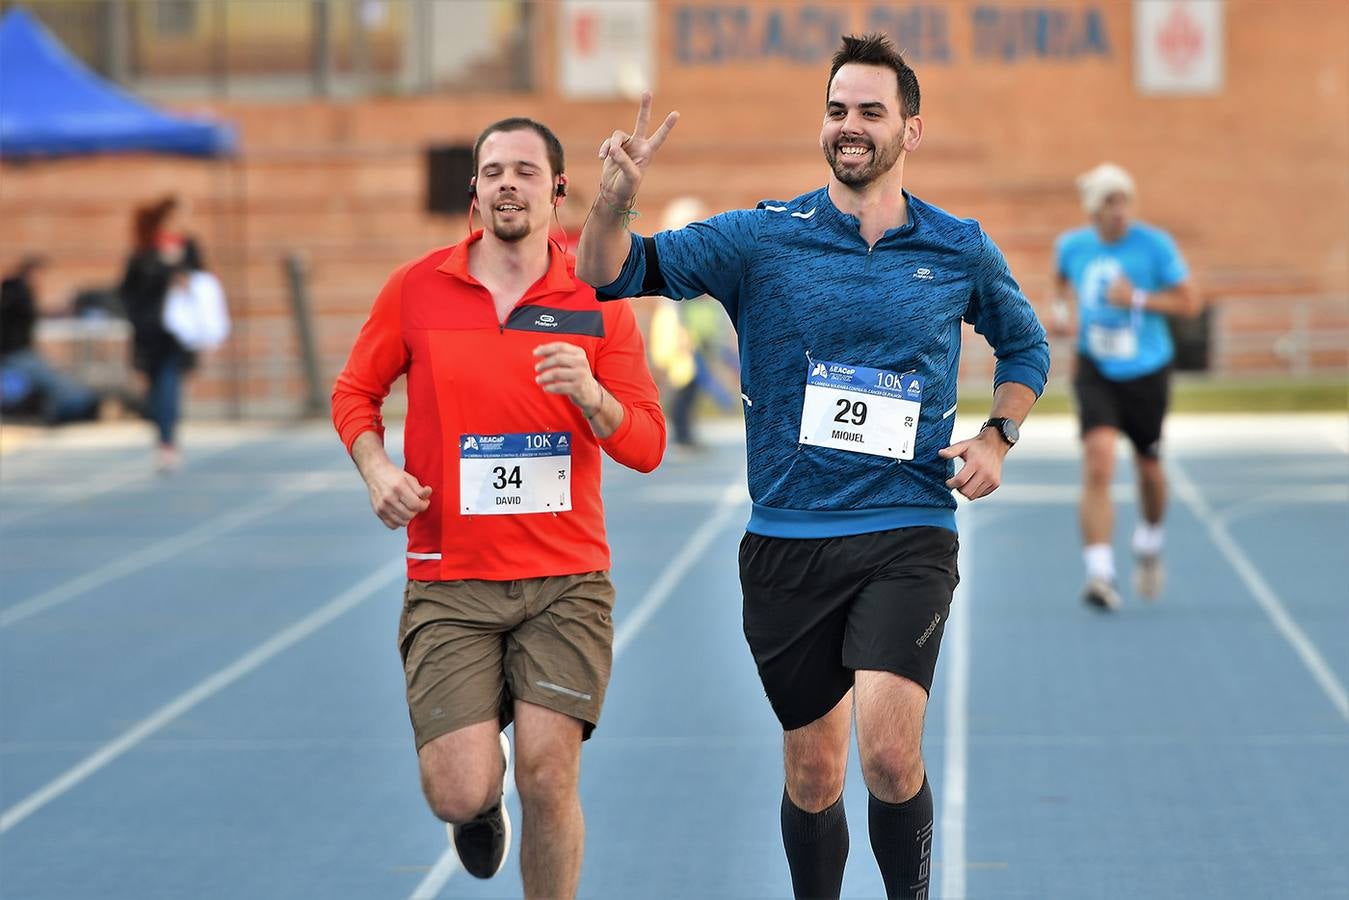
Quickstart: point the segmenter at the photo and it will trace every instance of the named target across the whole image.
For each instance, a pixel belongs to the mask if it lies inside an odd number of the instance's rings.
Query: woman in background
[[[137,209],[133,217],[134,248],[129,258],[120,291],[133,332],[133,366],[147,377],[146,413],[159,430],[155,466],[162,474],[174,471],[182,465],[182,456],[176,440],[176,430],[180,415],[182,379],[195,363],[194,357],[164,326],[164,305],[171,284],[183,261],[185,240],[171,225],[178,206],[177,197],[169,196],[151,205]]]

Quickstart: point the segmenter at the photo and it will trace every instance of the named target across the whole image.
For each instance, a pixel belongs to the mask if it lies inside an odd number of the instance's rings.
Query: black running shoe
[[[496,805],[469,822],[449,827],[451,842],[465,871],[476,878],[485,879],[491,878],[503,868],[507,858],[511,840],[511,826],[504,795],[505,782],[503,777],[503,795]],[[509,755],[509,743],[503,732],[501,739],[503,758],[503,768],[508,767]]]

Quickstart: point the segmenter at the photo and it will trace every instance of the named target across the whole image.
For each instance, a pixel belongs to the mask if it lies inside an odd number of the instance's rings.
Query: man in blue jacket
[[[647,137],[650,97],[644,95],[634,133],[616,132],[602,145],[601,187],[578,249],[577,275],[596,286],[601,299],[652,293],[682,299],[708,294],[725,305],[739,337],[753,511],[740,550],[745,633],[770,702],[784,729],[786,782],[782,804],[783,838],[796,897],[838,897],[849,843],[842,794],[854,707],[869,808],[870,839],[890,897],[927,897],[934,808],[921,755],[922,724],[942,633],[958,576],[953,489],[974,500],[997,489],[1004,457],[1045,382],[1049,359],[1044,332],[998,250],[975,222],[955,218],[903,191],[903,163],[923,137],[917,78],[884,36],[845,37],[830,71],[820,146],[832,172],[827,186],[786,202],[765,202],[646,238],[626,230],[644,170],[678,119],[674,112]],[[963,319],[990,341],[998,357],[992,416],[975,437],[951,444]]]
[[[1106,162],[1079,177],[1078,185],[1089,224],[1061,235],[1056,244],[1056,283],[1060,326],[1066,330],[1065,297],[1075,296],[1078,315],[1078,348],[1074,385],[1084,454],[1083,487],[1079,513],[1086,578],[1083,599],[1089,605],[1109,612],[1120,606],[1112,547],[1113,509],[1109,491],[1113,478],[1118,436],[1122,431],[1135,449],[1140,514],[1132,538],[1135,590],[1146,599],[1156,599],[1163,585],[1162,551],[1167,485],[1160,458],[1161,433],[1169,398],[1170,365],[1175,352],[1165,315],[1196,315],[1202,300],[1190,281],[1187,264],[1169,233],[1133,219],[1134,182],[1126,170]]]

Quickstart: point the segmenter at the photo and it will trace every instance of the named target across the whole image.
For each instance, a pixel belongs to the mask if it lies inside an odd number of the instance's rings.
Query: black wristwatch
[[[1015,446],[1019,439],[1019,429],[1015,421],[1006,417],[994,417],[988,419],[981,427],[981,433],[984,428],[992,427],[997,429],[999,434],[1009,447]]]

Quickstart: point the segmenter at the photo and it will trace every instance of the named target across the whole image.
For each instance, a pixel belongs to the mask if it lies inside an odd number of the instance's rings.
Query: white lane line
[[[1009,504],[1030,505],[1077,505],[1081,498],[1081,487],[1075,484],[1019,482],[1014,484],[1002,484],[997,490],[994,496],[997,507]],[[1126,483],[1117,483],[1110,486],[1110,498],[1113,503],[1128,503],[1134,500],[1134,486]]]
[[[715,512],[694,532],[648,590],[640,603],[625,619],[615,635],[614,654],[616,658],[637,635],[647,622],[665,603],[688,572],[699,560],[717,536],[736,515],[740,505],[748,500],[743,478],[729,486],[721,493]]]
[[[32,492],[47,496],[39,502],[0,517],[0,527],[7,528],[21,522],[25,522],[71,505],[85,502],[99,496],[141,482],[149,482],[162,477],[149,469],[149,461],[145,460],[143,469],[133,463],[128,471],[110,474],[101,472],[84,484],[62,485],[54,489],[44,488]],[[269,432],[255,440],[248,436],[238,437],[193,453],[190,458],[190,466],[195,467],[198,463],[250,443],[257,443],[269,436]],[[12,500],[19,485],[11,483],[0,486],[0,493]],[[119,460],[115,464],[127,465],[127,461]],[[28,489],[19,489],[19,493],[29,493]],[[191,477],[190,471],[183,477]]]
[[[331,486],[334,472],[316,472],[304,476],[297,481],[252,502],[222,514],[174,537],[159,541],[5,608],[0,614],[0,628],[5,628],[70,601],[91,590],[164,561],[239,527],[266,516],[292,503],[308,494]]]
[[[712,542],[733,517],[741,503],[747,500],[743,476],[722,491],[716,511],[690,537],[653,583],[637,607],[624,620],[615,634],[613,654],[615,661],[651,618],[668,599],[685,575],[700,559]],[[409,900],[434,900],[460,866],[455,850],[450,845],[409,895]],[[508,778],[504,799],[508,799],[514,794],[514,779]]]
[[[181,480],[162,482],[164,490],[153,493],[197,496],[221,493],[237,495],[241,490],[250,486],[260,488],[281,486],[313,471],[314,467],[297,460],[280,465],[270,461],[265,471],[241,469],[231,472],[195,472],[184,474]],[[20,496],[38,498],[38,502],[44,502],[54,496],[61,496],[62,489],[56,489],[40,484],[6,487],[5,496],[11,500]],[[322,460],[326,464],[332,460]]]
[[[1224,524],[1228,524],[1257,512],[1296,504],[1341,506],[1349,504],[1349,483],[1332,484],[1311,484],[1284,488],[1255,496],[1240,500],[1214,512],[1216,519]]]
[[[720,484],[691,484],[664,483],[648,487],[644,487],[631,493],[631,497],[635,502],[644,506],[650,504],[669,504],[699,506],[715,505],[720,501],[725,487]]]
[[[1310,639],[1289,613],[1284,605],[1231,535],[1226,525],[1211,509],[1195,484],[1174,459],[1168,467],[1178,496],[1204,525],[1213,543],[1223,554],[1279,632],[1291,646],[1342,717],[1349,721],[1349,694]]]
[[[1231,508],[1252,503],[1278,503],[1282,505],[1339,505],[1349,501],[1349,486],[1342,482],[1310,483],[1296,486],[1278,485],[1267,487],[1246,482],[1234,487],[1212,492],[1216,501],[1232,497],[1232,505],[1216,512],[1222,517],[1227,517]],[[1076,484],[1022,482],[1014,484],[1004,484],[996,491],[997,505],[1077,505],[1081,499],[1081,487]],[[1136,488],[1131,483],[1113,483],[1110,488],[1110,500],[1116,504],[1131,504],[1136,502]],[[1254,491],[1267,492],[1252,498]]]
[[[955,592],[943,642],[944,656],[949,673],[946,688],[944,754],[940,829],[942,874],[939,895],[946,900],[962,900],[966,895],[966,841],[969,661],[970,651],[970,583],[974,565],[971,517],[966,503],[962,502],[957,511],[961,563],[961,580]]]
[[[270,638],[228,666],[218,671],[156,711],[46,785],[0,815],[0,834],[6,832],[40,809],[78,785],[172,721],[223,690],[385,588],[404,575],[406,563],[400,558],[387,562],[356,585],[341,593],[321,607]]]

